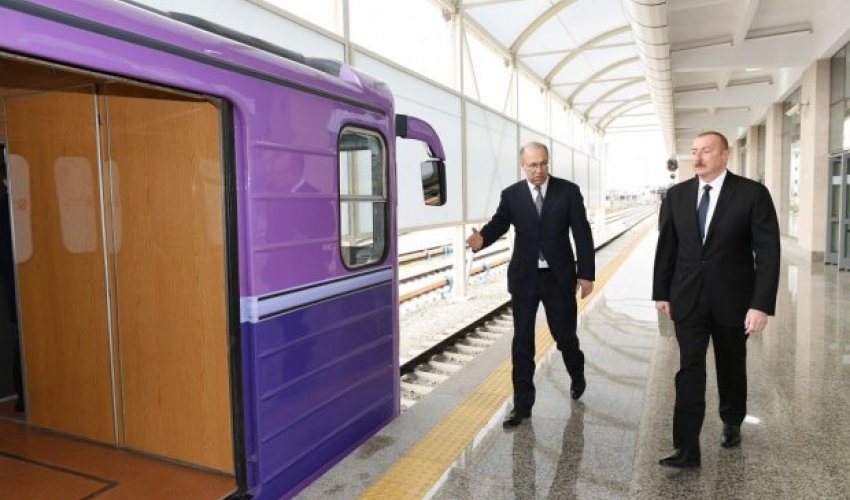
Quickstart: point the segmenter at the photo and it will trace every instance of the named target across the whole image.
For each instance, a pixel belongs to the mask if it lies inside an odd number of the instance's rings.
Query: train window
[[[340,136],[339,149],[340,235],[340,251],[344,264],[349,268],[362,266],[382,260],[387,246],[386,230],[388,217],[386,179],[386,160],[385,149],[381,138],[378,134],[361,129],[350,128],[344,130]]]

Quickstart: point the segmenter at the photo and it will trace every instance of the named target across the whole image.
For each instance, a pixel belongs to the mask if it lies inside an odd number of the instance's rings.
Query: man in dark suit
[[[741,439],[740,426],[746,416],[746,341],[749,334],[761,332],[774,312],[780,268],[780,247],[777,217],[769,192],[763,185],[725,170],[729,154],[727,139],[722,134],[711,131],[699,134],[693,142],[692,152],[696,177],[671,188],[661,206],[654,272],[653,295],[658,311],[673,318],[680,353],[680,367],[675,380],[676,396],[673,431],[674,453],[660,460],[660,464],[673,467],[698,467],[700,463],[699,437],[705,413],[706,357],[708,343],[711,338],[715,354],[720,416],[723,423],[722,447],[739,446]]]
[[[514,333],[512,348],[514,407],[503,424],[505,428],[513,428],[530,416],[535,399],[534,375],[535,325],[539,302],[543,302],[550,331],[561,353],[571,378],[571,397],[578,400],[585,390],[584,359],[576,332],[577,308],[575,293],[580,288],[582,298],[591,293],[595,274],[594,244],[581,193],[577,184],[549,175],[549,152],[545,144],[530,142],[520,150],[520,163],[526,178],[501,191],[500,203],[494,216],[478,233],[475,229],[467,241],[474,252],[497,241],[513,224],[515,231],[514,250],[508,270],[508,285],[513,309]],[[570,241],[571,230],[576,248],[575,257]]]

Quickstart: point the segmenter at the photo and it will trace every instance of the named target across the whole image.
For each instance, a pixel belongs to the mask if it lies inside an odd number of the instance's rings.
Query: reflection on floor
[[[83,498],[174,499],[221,499],[235,488],[233,476],[199,470],[147,457],[123,450],[60,436],[49,432],[29,429],[21,423],[0,419],[0,497],[12,499],[79,499]]]
[[[850,498],[850,274],[825,265],[784,259],[777,313],[764,333],[751,337],[748,347],[749,387],[748,416],[742,428],[743,442],[740,448],[724,449],[718,445],[721,432],[713,360],[709,353],[706,420],[701,437],[702,468],[682,471],[660,467],[656,461],[672,449],[673,380],[678,364],[677,346],[669,322],[659,319],[650,298],[655,233],[649,234],[606,286],[594,306],[581,317],[579,331],[587,359],[588,391],[578,404],[569,399],[569,379],[562,363],[556,358],[538,370],[537,399],[532,419],[513,432],[504,432],[498,423],[463,454],[434,494],[438,499],[566,498],[643,499],[672,498]]]

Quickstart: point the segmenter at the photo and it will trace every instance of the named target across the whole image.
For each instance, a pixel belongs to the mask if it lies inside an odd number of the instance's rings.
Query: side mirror
[[[421,162],[421,170],[422,190],[425,204],[428,206],[443,206],[446,202],[446,184],[445,165],[442,160],[432,159]]]
[[[435,130],[426,122],[418,118],[402,114],[396,115],[395,122],[396,136],[401,138],[412,139],[421,141],[426,145],[427,153],[431,158],[421,163],[421,176],[424,201],[427,206],[443,206],[446,202],[446,193],[445,154],[440,140]]]

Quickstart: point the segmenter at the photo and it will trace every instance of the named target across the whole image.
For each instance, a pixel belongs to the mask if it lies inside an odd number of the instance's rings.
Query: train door
[[[66,90],[15,95],[5,98],[9,156],[9,177],[16,206],[14,223],[20,318],[28,394],[28,420],[35,425],[104,442],[115,443],[115,434],[104,272],[102,222],[99,212],[101,193],[97,173],[98,155],[94,85],[89,85]]]
[[[29,422],[36,426],[227,472],[234,471],[227,335],[222,172],[221,111],[207,99],[76,73],[38,63],[0,59],[0,101],[5,109],[12,194],[18,293]]]
[[[227,343],[220,128],[219,109],[208,101],[122,84],[109,84],[101,87],[104,146],[107,150],[110,193],[108,210],[111,223],[115,311],[118,335],[123,429],[121,440],[125,446],[225,471],[233,471]]]

